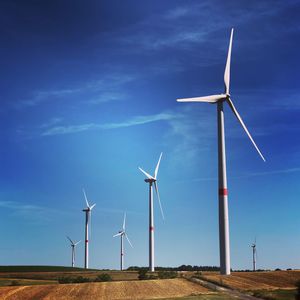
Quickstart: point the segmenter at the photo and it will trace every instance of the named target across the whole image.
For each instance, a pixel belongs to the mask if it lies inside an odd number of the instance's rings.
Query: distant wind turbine
[[[227,59],[224,76],[225,92],[221,94],[193,98],[177,99],[178,102],[205,102],[213,104],[217,104],[218,130],[218,150],[219,192],[219,232],[220,254],[220,270],[221,274],[226,275],[230,274],[230,255],[229,232],[228,203],[227,177],[226,170],[225,138],[224,125],[224,120],[223,103],[226,102],[236,117],[248,136],[261,158],[265,161],[264,157],[255,143],[233,103],[229,92],[230,80],[230,72],[231,54],[233,34],[233,29],[232,27],[230,39]]]
[[[256,262],[257,254],[256,250],[257,252],[256,247],[256,237],[255,240],[253,244],[251,245],[252,249],[253,266],[253,271],[256,271]]]
[[[155,169],[154,176],[154,177],[150,175],[141,168],[139,166],[139,170],[147,177],[145,180],[146,183],[149,183],[149,271],[153,272],[155,271],[154,262],[154,223],[153,204],[153,183],[155,188],[160,208],[161,213],[164,220],[164,215],[163,210],[161,204],[158,188],[157,181],[157,176],[160,163],[162,155],[162,153],[161,153],[157,164]]]
[[[70,241],[72,250],[72,267],[76,266],[75,265],[75,248],[81,241],[76,242],[72,241],[70,237],[67,236],[67,239]]]
[[[89,250],[88,246],[89,240],[89,234],[88,229],[89,219],[91,222],[91,212],[93,208],[94,208],[96,204],[94,204],[90,206],[84,189],[83,188],[83,192],[87,207],[81,211],[85,212],[86,217],[85,220],[85,253],[84,268],[86,268],[87,269],[89,265]]]
[[[122,230],[118,232],[118,233],[113,236],[114,237],[120,236],[121,240],[120,260],[120,270],[122,271],[124,268],[124,257],[125,253],[124,252],[124,248],[123,237],[125,236],[128,242],[132,248],[134,248],[133,247],[130,241],[126,232],[126,212],[124,215]]]

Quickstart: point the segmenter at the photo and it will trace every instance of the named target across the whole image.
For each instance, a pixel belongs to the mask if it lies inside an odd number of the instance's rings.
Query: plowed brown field
[[[275,289],[296,288],[295,284],[300,278],[300,271],[271,271],[269,272],[234,272],[229,276],[223,276],[215,274],[204,273],[203,278],[213,281],[217,283],[222,283],[234,289],[245,290]]]
[[[80,299],[84,300],[107,299],[147,299],[179,297],[210,293],[210,291],[203,287],[183,279],[168,279],[164,280],[130,281],[93,283],[46,285],[34,286],[12,287],[4,287],[0,288],[0,299],[7,300],[55,300]]]

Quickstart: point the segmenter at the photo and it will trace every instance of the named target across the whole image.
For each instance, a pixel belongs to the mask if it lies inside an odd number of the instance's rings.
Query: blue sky
[[[175,266],[183,264],[202,265],[219,265],[217,198],[217,146],[216,107],[212,105],[176,103],[176,98],[191,97],[223,92],[223,76],[231,26],[235,28],[232,53],[231,86],[232,99],[267,161],[263,162],[227,106],[225,112],[231,251],[232,268],[251,268],[251,243],[257,238],[258,268],[300,268],[300,203],[299,199],[300,151],[299,97],[300,5],[297,1],[160,1],[0,1],[0,100],[0,131],[1,137],[0,160],[0,215],[1,223],[0,264],[34,264],[69,265],[71,251],[65,234],[76,240],[84,239],[84,201],[82,190],[84,186],[91,202],[97,203],[93,213],[92,235],[90,247],[90,267],[119,268],[119,240],[111,238],[121,228],[123,213],[127,210],[127,231],[135,249],[126,246],[125,265],[148,265],[148,219],[147,186],[138,165],[152,174],[161,151],[163,156],[158,177],[161,197],[166,218],[163,223],[155,198],[155,233],[156,265]],[[77,248],[77,265],[83,266],[83,243]]]

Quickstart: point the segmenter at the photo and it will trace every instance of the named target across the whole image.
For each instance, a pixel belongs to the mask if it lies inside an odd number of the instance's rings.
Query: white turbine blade
[[[123,224],[123,228],[122,226],[123,230],[124,231],[125,231],[125,227],[126,223],[125,225],[126,221],[126,211],[124,214]]]
[[[126,238],[131,247],[133,248],[133,247],[126,233],[125,234]]]
[[[145,174],[147,178],[150,179],[154,179],[152,176],[139,167],[139,169],[143,174],[144,172],[144,176]]]
[[[81,241],[82,240],[79,241],[74,244],[75,246],[79,244]]]
[[[96,205],[97,204],[93,204],[90,208],[91,211]]]
[[[160,208],[160,210],[162,215],[163,221],[164,219],[164,215],[160,199],[160,195],[159,194],[157,182],[155,180],[154,184],[157,195]]]
[[[112,236],[115,237],[119,236],[123,234],[123,232],[121,232]]]
[[[67,238],[71,243],[72,244],[74,244],[70,237],[66,236]]]
[[[83,190],[82,188],[83,192],[87,206],[88,207],[90,207],[88,201],[84,188]]]
[[[156,180],[157,176],[159,167],[161,159],[163,153],[161,153],[157,164],[155,170],[154,177]]]
[[[227,98],[227,102],[235,115],[238,120],[247,134],[252,143],[263,160],[264,161],[266,161],[264,157],[257,146],[249,132],[244,123],[238,112],[235,107],[231,99],[229,98]]]
[[[219,101],[220,100],[224,99],[227,96],[224,94],[219,94],[217,95],[212,95],[200,97],[187,98],[177,99],[177,102],[200,102],[215,103]]]
[[[230,80],[230,73],[231,55],[232,46],[233,34],[233,27],[231,30],[231,33],[229,45],[227,59],[224,75],[224,79],[225,89],[226,94],[229,94]]]

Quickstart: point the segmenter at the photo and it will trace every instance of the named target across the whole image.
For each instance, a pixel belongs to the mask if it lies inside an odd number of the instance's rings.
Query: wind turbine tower
[[[164,220],[164,215],[163,210],[161,204],[158,188],[157,181],[157,176],[160,163],[162,155],[162,153],[161,153],[157,164],[155,169],[154,176],[149,175],[149,174],[139,167],[140,171],[146,176],[145,182],[149,184],[149,269],[150,273],[155,271],[154,254],[154,221],[153,202],[153,185],[154,185],[156,192],[161,212],[163,218]]]
[[[252,250],[253,266],[253,270],[255,273],[256,269],[256,238],[255,241],[252,245],[251,244]]]
[[[114,237],[120,236],[121,240],[120,260],[120,270],[122,271],[124,268],[124,257],[125,253],[124,252],[124,246],[123,237],[125,236],[128,242],[132,248],[134,248],[133,247],[127,235],[125,227],[126,219],[126,214],[125,212],[124,217],[122,229],[118,233],[113,236]]]
[[[230,255],[229,232],[228,202],[227,176],[226,167],[225,137],[223,104],[227,103],[251,141],[261,158],[265,161],[264,157],[258,148],[240,116],[231,99],[230,90],[230,73],[231,55],[233,35],[233,30],[232,28],[230,39],[224,78],[225,90],[223,94],[219,94],[193,98],[177,99],[178,102],[204,102],[213,104],[217,104],[218,139],[218,181],[219,188],[218,192],[219,198],[219,234],[220,256],[220,271],[222,275],[230,275]]]
[[[87,269],[89,265],[89,250],[88,246],[89,240],[89,233],[88,229],[89,221],[89,219],[91,224],[91,212],[93,208],[94,208],[96,204],[94,204],[90,206],[84,189],[83,188],[83,192],[85,199],[87,207],[82,210],[85,214],[85,251],[84,268]],[[90,235],[91,237],[91,234]]]
[[[72,267],[76,266],[75,265],[75,247],[82,241],[74,242],[72,241],[70,237],[67,236],[67,239],[70,241],[72,250]]]

